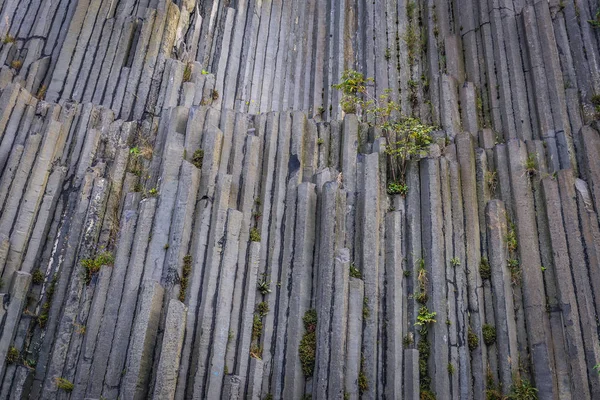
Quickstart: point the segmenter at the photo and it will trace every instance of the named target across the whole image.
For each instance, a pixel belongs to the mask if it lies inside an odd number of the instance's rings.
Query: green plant
[[[366,295],[363,299],[363,310],[362,315],[363,313],[363,319],[367,319],[370,317],[369,300],[369,299]]]
[[[419,312],[417,316],[417,320],[414,324],[418,326],[424,327],[430,324],[437,322],[435,319],[436,315],[436,312],[430,312],[427,308],[426,306],[422,306],[419,310]]]
[[[260,233],[257,228],[253,227],[250,231],[250,241],[255,242],[259,242],[261,241],[261,237]]]
[[[141,151],[140,151],[139,147],[135,146],[137,147],[132,147],[129,152],[132,156],[136,157],[140,156]]]
[[[496,193],[496,191],[498,184],[498,176],[496,171],[486,171],[485,174],[485,181],[488,188],[488,189],[492,195]]]
[[[47,86],[44,84],[42,84],[39,88],[36,94],[36,98],[39,100],[43,100],[47,91]]]
[[[198,149],[193,153],[192,160],[192,164],[198,168],[198,169],[202,169],[204,154],[204,150],[202,149]]]
[[[41,312],[38,316],[37,321],[39,327],[43,329],[45,326],[49,316],[49,312],[55,290],[56,284],[58,279],[58,275],[54,274],[46,293],[47,293],[46,302],[42,305]]]
[[[269,394],[265,395],[264,400],[273,400],[273,395],[271,393],[267,393]]]
[[[74,388],[74,384],[68,380],[64,378],[58,377],[56,380],[57,388],[66,392],[71,392]]]
[[[262,359],[262,355],[263,349],[262,347],[257,345],[258,344],[252,344],[250,350],[250,356],[257,359]]]
[[[514,223],[510,223],[508,228],[507,235],[507,243],[508,249],[511,253],[512,252],[516,251],[518,248],[518,243],[516,231],[516,227],[515,227]]]
[[[32,283],[36,285],[39,285],[43,283],[45,278],[44,273],[39,269],[37,269],[33,271],[32,276]]]
[[[483,257],[481,260],[479,269],[481,278],[483,280],[487,280],[491,278],[491,270],[490,265],[487,258]]]
[[[368,379],[364,371],[364,356],[361,356],[361,361],[358,379],[358,384],[359,392],[362,394],[366,392],[368,390],[369,386]]]
[[[191,69],[192,64],[191,63],[187,63],[185,66],[183,74],[183,82],[188,82],[191,80],[191,76],[192,68]]]
[[[422,124],[418,119],[402,116],[402,107],[389,96],[391,92],[387,90],[378,97],[373,97],[366,88],[375,81],[371,78],[366,78],[359,72],[352,70],[346,70],[342,73],[341,82],[332,86],[343,93],[340,104],[344,112],[356,114],[371,126],[382,129],[391,138],[395,140],[386,147],[386,153],[389,159],[391,182],[405,184],[405,173],[410,157],[424,155],[432,141],[431,136],[434,127]]]
[[[325,108],[323,106],[319,106],[317,109],[317,115],[323,115],[325,112]]]
[[[14,37],[9,34],[8,34],[4,37],[3,42],[5,44],[13,43],[17,40]]]
[[[493,326],[488,324],[484,324],[482,328],[482,332],[484,343],[488,346],[489,346],[495,343],[496,339],[496,328]]]
[[[207,75],[211,73],[207,71],[208,70],[202,69],[201,72],[202,75]]]
[[[149,196],[154,197],[158,196],[158,190],[157,188],[153,188],[149,190],[148,193]]]
[[[262,318],[260,315],[255,313],[253,317],[252,336],[252,340],[258,339],[260,336],[262,332],[263,327]]]
[[[350,264],[350,277],[356,278],[358,279],[362,279],[362,274],[358,268],[356,267],[354,263]]]
[[[316,337],[317,313],[315,309],[308,309],[303,316],[303,321],[305,332],[299,345],[299,354],[303,372],[306,377],[312,376],[314,372],[316,349]]]
[[[513,380],[513,384],[510,395],[508,397],[509,400],[537,400],[538,398],[537,394],[538,390],[528,381],[517,376]]]
[[[448,363],[448,368],[447,366],[448,372],[451,375],[453,375],[455,371],[455,368],[453,364],[452,363]]]
[[[461,265],[461,262],[459,258],[455,257],[450,260],[450,262],[452,267],[456,267]]]
[[[12,364],[16,363],[19,359],[20,358],[20,354],[19,350],[15,347],[14,346],[10,346],[7,352],[5,360],[7,364]]]
[[[317,143],[318,146],[320,146],[324,144],[324,139],[322,138],[318,138],[316,143]]]
[[[264,301],[257,304],[255,310],[261,318],[265,316],[269,311],[269,307],[268,302],[267,302]]]
[[[19,71],[21,68],[23,64],[22,60],[13,60],[10,65],[11,65],[11,67],[17,71]]]
[[[404,336],[403,341],[404,348],[409,348],[414,342],[414,337],[412,333],[408,333],[408,334]]]
[[[387,193],[390,195],[394,195],[398,194],[404,197],[408,192],[408,187],[405,183],[391,182],[389,184],[388,182]]]
[[[529,177],[534,177],[537,173],[537,161],[535,155],[531,154],[526,159],[524,167],[526,172]]]
[[[520,283],[521,277],[521,271],[520,267],[519,260],[515,258],[511,258],[507,260],[507,265],[511,275],[511,280],[513,285],[517,285]]]
[[[114,265],[114,258],[111,252],[103,252],[94,256],[96,257],[82,259],[80,264],[84,267],[85,276],[84,278],[86,285],[89,285],[93,276],[100,271],[100,269],[103,265],[110,266]]]
[[[271,287],[270,289],[271,281],[267,281],[265,276],[263,276],[263,279],[258,281],[257,284],[257,290],[263,295],[265,295],[271,293]]]
[[[213,89],[211,93],[211,98],[214,102],[215,101],[219,99],[219,94],[218,90],[214,89]]]
[[[179,296],[179,301],[184,302],[186,295],[187,289],[189,282],[189,276],[191,272],[192,266],[192,256],[189,254],[183,257],[182,276],[179,283],[180,287]]]
[[[474,333],[470,327],[469,326],[468,333],[468,345],[470,350],[473,351],[479,346],[479,337]]]

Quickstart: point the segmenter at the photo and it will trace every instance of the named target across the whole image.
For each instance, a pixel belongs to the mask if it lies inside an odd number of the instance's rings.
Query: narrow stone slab
[[[353,278],[349,278],[349,285],[348,316],[347,339],[347,346],[345,370],[345,391],[351,400],[359,399],[359,394],[358,381],[362,363],[362,335],[364,296],[364,284],[361,279]]]
[[[140,296],[136,309],[136,316],[133,325],[132,334],[127,352],[127,361],[125,367],[125,373],[123,377],[120,392],[120,397],[125,398],[145,398],[148,392],[148,386],[153,359],[153,354],[162,304],[162,299],[164,290],[158,282],[152,281],[146,281],[142,284]]]
[[[505,205],[499,200],[491,200],[486,207],[486,217],[489,263],[494,294],[494,312],[497,317],[495,324],[497,350],[498,348],[499,378],[502,385],[503,394],[509,393],[518,364],[514,361],[518,359],[517,339],[510,273],[507,266],[508,250],[506,243],[507,230]]]
[[[167,399],[174,399],[178,373],[177,373],[185,331],[187,309],[184,304],[176,300],[172,299],[169,303],[167,314],[160,358],[158,365],[154,390],[153,394],[154,398]]]

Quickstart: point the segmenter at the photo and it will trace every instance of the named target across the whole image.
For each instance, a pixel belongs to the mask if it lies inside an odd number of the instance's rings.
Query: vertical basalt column
[[[360,375],[364,373],[361,369],[363,364],[362,342],[363,322],[364,292],[364,284],[363,280],[350,277],[349,282],[348,317],[346,354],[345,369],[345,390],[350,400],[356,400],[360,398],[359,388],[358,383]]]
[[[517,335],[510,273],[507,266],[508,251],[506,242],[507,230],[506,212],[503,203],[499,200],[491,200],[486,207],[486,217],[488,248],[488,256],[493,294],[493,306],[496,317],[494,326],[496,334],[496,346],[498,354],[498,372],[503,394],[508,394],[518,367]]]
[[[403,343],[404,334],[403,329],[404,321],[403,308],[402,304],[404,295],[403,288],[403,262],[402,245],[404,238],[403,225],[404,213],[400,211],[394,211],[387,214],[385,220],[386,247],[385,268],[385,297],[386,301],[385,308],[386,334],[385,353],[386,381],[385,393],[387,398],[394,399],[402,399],[402,386],[403,354],[404,350]]]
[[[563,219],[557,182],[550,178],[543,178],[542,183],[543,192],[546,204],[546,215],[549,227],[549,232],[553,253],[553,272],[556,277],[559,304],[562,312],[565,342],[565,350],[569,366],[572,385],[572,394],[576,397],[586,398],[590,396],[584,355],[582,354],[583,344],[582,331],[575,293],[575,287],[571,276],[569,255],[567,241],[563,225]]]
[[[304,392],[305,381],[299,355],[299,348],[304,330],[302,318],[311,305],[313,262],[313,252],[315,241],[315,236],[317,197],[315,185],[311,183],[302,183],[298,188],[296,229],[294,241],[294,255],[290,282],[291,286],[287,332],[285,364],[285,372],[282,399],[296,399],[301,398]]]
[[[179,362],[184,338],[187,310],[184,304],[175,299],[171,299],[167,309],[167,314],[160,355],[153,394],[153,398],[160,399],[174,399],[177,382]]]
[[[518,140],[508,142],[509,167],[518,245],[518,253],[521,264],[524,313],[527,330],[528,343],[531,354],[533,377],[541,397],[553,397],[556,389],[553,361],[550,357],[550,333],[549,320],[546,311],[546,304],[540,258],[537,227],[535,221],[535,210],[529,175],[525,168],[527,155],[524,143]]]

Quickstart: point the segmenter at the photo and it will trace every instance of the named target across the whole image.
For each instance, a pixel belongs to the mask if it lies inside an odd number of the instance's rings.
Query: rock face
[[[600,34],[596,2],[590,0],[462,1],[330,0],[0,0],[0,383],[0,399],[306,399],[487,399],[530,390],[541,399],[600,399],[600,376],[593,366],[600,363]],[[388,194],[387,136],[340,108],[340,92],[331,88],[350,67],[376,79],[367,89],[373,97],[389,92],[405,113],[439,127],[429,153],[408,163],[406,196]]]

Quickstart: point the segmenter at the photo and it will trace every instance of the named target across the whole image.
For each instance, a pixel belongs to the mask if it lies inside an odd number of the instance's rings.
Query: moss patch
[[[299,354],[303,372],[306,377],[311,377],[314,372],[316,349],[316,338],[317,312],[313,308],[305,312],[303,320],[305,332],[299,346]]]

